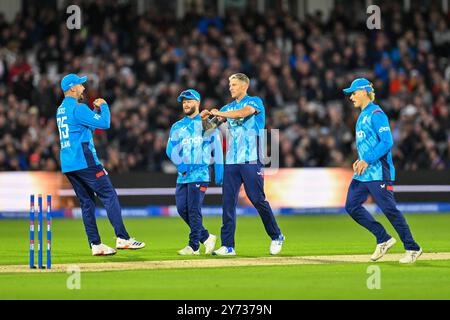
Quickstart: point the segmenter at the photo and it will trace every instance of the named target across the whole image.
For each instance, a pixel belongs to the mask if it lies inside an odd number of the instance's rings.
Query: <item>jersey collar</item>
[[[66,96],[65,98],[64,96],[64,101],[74,103],[78,103],[78,100],[72,97]]]
[[[364,110],[361,111],[365,113],[367,112],[370,112],[377,106],[372,102],[370,102]]]
[[[241,101],[238,103],[235,99],[234,102],[233,100],[234,104],[239,104],[247,100],[249,96],[247,95],[249,94],[245,95]]]
[[[193,118],[191,118],[187,116],[186,115],[184,119],[186,122],[197,121],[201,120],[200,113],[198,114]]]

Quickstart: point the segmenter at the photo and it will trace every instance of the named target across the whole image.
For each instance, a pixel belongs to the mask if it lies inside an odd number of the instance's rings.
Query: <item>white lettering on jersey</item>
[[[203,138],[201,137],[196,137],[192,138],[187,138],[183,139],[181,143],[182,143],[183,146],[187,145],[203,143]]]
[[[62,141],[61,144],[61,149],[64,149],[71,146],[70,141],[71,140],[65,140],[67,141]]]

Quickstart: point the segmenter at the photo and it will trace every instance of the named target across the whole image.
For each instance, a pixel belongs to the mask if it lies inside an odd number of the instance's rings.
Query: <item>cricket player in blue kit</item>
[[[65,98],[57,110],[56,119],[59,132],[61,149],[60,156],[62,171],[71,183],[80,202],[83,220],[89,243],[93,256],[112,255],[117,251],[102,243],[98,232],[95,215],[95,194],[99,197],[105,207],[109,219],[114,228],[117,238],[116,243],[116,249],[139,249],[144,247],[145,243],[139,242],[129,236],[123,223],[120,204],[115,190],[106,171],[101,164],[97,156],[93,141],[93,133],[95,129],[108,129],[110,125],[110,110],[104,99],[98,99],[94,101],[94,112],[85,104],[77,102],[83,98],[84,87],[83,83],[87,82],[87,77],[79,77],[73,73],[64,77],[61,82],[61,88],[64,93]]]
[[[265,121],[265,109],[261,99],[257,97],[247,96],[250,80],[245,74],[238,73],[229,77],[229,90],[234,101],[218,110],[214,109],[210,111],[211,115],[222,120],[227,119],[228,129],[226,160],[224,172],[223,197],[223,222],[221,230],[221,236],[222,246],[212,254],[222,256],[235,255],[236,206],[241,185],[244,184],[245,191],[252,204],[257,210],[263,222],[266,231],[272,241],[269,250],[270,254],[275,255],[281,251],[284,238],[278,226],[271,208],[265,196],[264,189],[263,162],[262,162]]]
[[[377,246],[371,258],[372,261],[378,261],[396,243],[395,239],[389,235],[385,229],[362,205],[367,200],[369,193],[391,223],[400,237],[406,250],[405,256],[401,259],[399,263],[414,263],[423,251],[414,240],[409,227],[402,213],[397,209],[396,202],[394,198],[393,183],[395,179],[395,170],[392,159],[391,149],[393,145],[393,141],[388,118],[381,108],[373,102],[375,98],[375,94],[372,84],[366,79],[360,78],[353,81],[350,87],[343,91],[347,94],[351,94],[350,99],[356,108],[362,108],[356,124],[356,143],[358,158],[353,164],[354,176],[349,188],[345,208],[353,219],[372,233],[377,238]]]
[[[205,254],[211,254],[214,250],[217,237],[209,233],[203,226],[201,210],[206,191],[210,181],[210,166],[213,154],[214,158],[215,183],[221,186],[223,179],[223,151],[219,131],[215,129],[204,131],[202,120],[208,117],[207,112],[199,113],[201,96],[194,88],[182,92],[177,99],[182,105],[185,117],[174,124],[171,128],[166,150],[166,154],[177,167],[178,175],[176,189],[176,205],[179,214],[190,228],[189,243],[186,247],[177,252],[181,255],[200,255],[200,242],[205,246]]]

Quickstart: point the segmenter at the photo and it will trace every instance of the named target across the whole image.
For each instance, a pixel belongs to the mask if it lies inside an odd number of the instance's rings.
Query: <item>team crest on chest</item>
[[[362,119],[362,124],[366,124],[367,120],[368,120],[368,116],[364,116],[363,121]]]

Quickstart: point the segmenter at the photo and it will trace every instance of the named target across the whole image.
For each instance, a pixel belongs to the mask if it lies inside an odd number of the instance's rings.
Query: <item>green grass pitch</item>
[[[0,273],[0,299],[228,299],[442,299],[450,299],[450,261],[419,261],[414,265],[404,266],[394,262],[362,263],[338,263],[314,265],[264,266],[212,268],[134,270],[124,271],[82,272],[80,290],[69,290],[66,285],[69,275],[65,273]],[[136,218],[125,220],[126,225],[131,235],[147,243],[147,248],[137,251],[121,251],[114,257],[91,257],[81,220],[54,219],[53,224],[53,264],[188,259],[176,255],[176,251],[187,244],[188,228],[180,218]],[[371,235],[347,216],[285,216],[277,218],[286,239],[281,256],[335,255],[342,254],[371,254],[376,243]],[[407,215],[408,222],[416,239],[426,252],[450,252],[450,214],[425,215]],[[0,224],[0,265],[28,265],[28,224],[26,220],[2,220]],[[270,240],[266,235],[260,217],[238,217],[236,244],[237,257],[267,257]],[[366,269],[372,265],[380,266],[382,287],[378,290],[369,290],[366,283],[369,276]],[[111,226],[107,219],[100,219],[98,223],[103,243],[113,246],[115,242]],[[216,217],[204,218],[204,223],[211,233],[220,235],[221,218]],[[376,216],[392,235],[398,237],[384,216]],[[404,251],[400,242],[389,252],[400,253]],[[218,259],[205,255],[189,259]]]

